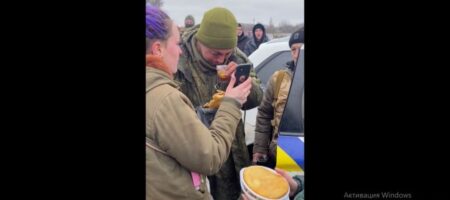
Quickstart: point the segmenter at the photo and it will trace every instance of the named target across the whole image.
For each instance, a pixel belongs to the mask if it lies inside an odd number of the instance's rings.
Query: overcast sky
[[[238,22],[247,23],[259,22],[265,24],[269,24],[270,18],[272,18],[274,25],[278,26],[281,21],[285,21],[293,25],[304,23],[304,0],[163,0],[163,4],[162,9],[180,26],[184,26],[184,18],[189,14],[193,15],[195,19],[195,23],[198,24],[201,22],[204,12],[214,7],[219,6],[229,9],[235,16]]]

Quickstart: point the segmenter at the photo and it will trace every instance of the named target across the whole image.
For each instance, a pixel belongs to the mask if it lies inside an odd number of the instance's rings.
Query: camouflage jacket
[[[226,86],[221,86],[217,87],[218,81],[216,67],[206,62],[196,48],[196,39],[194,36],[198,30],[199,24],[183,33],[182,42],[182,47],[183,53],[180,57],[178,67],[178,71],[175,75],[175,81],[177,81],[181,91],[187,96],[195,107],[203,105],[210,100],[217,89],[225,90]],[[211,192],[215,200],[226,199],[237,199],[240,194],[239,171],[243,168],[251,164],[246,145],[245,140],[244,126],[241,120],[236,130],[236,135],[232,144],[230,156],[226,162],[215,176],[210,177]],[[252,109],[258,106],[262,100],[263,92],[260,86],[260,81],[256,76],[254,69],[252,69],[250,75],[253,79],[251,92],[242,108],[244,110]],[[225,63],[226,64],[232,61],[239,63],[250,63],[247,57],[236,47],[233,53]]]

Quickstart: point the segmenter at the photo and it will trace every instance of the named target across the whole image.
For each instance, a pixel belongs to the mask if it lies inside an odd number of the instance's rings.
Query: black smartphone
[[[236,82],[234,86],[235,87],[237,86],[246,80],[249,76],[252,66],[252,64],[239,64],[236,68],[235,75],[236,78]]]

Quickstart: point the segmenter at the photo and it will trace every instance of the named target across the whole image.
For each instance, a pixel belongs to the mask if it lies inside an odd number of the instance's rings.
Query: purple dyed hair
[[[169,38],[170,30],[170,18],[165,12],[154,6],[148,5],[146,7],[146,38],[150,40],[166,40]]]

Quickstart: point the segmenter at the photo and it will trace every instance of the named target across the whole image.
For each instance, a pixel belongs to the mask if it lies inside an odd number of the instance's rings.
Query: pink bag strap
[[[198,190],[200,189],[201,183],[201,175],[198,173],[191,171],[192,181],[195,189]]]

